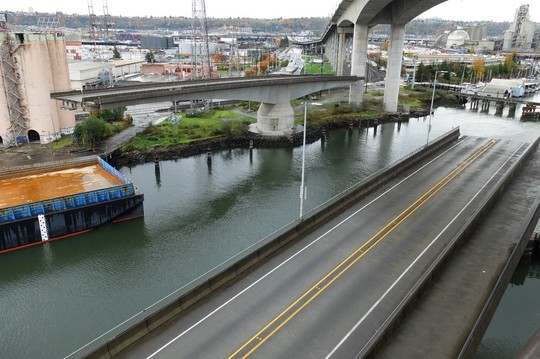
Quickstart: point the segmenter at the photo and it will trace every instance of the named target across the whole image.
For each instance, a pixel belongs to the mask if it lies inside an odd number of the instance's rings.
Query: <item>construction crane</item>
[[[210,52],[209,50],[208,31],[205,3],[205,0],[192,0],[192,49],[193,61],[192,78],[205,77],[210,77],[212,72],[211,71]],[[199,62],[201,66],[201,70],[199,75]],[[198,51],[199,43],[202,48]]]
[[[111,34],[110,34],[114,29],[114,23],[110,14],[109,13],[108,4],[107,0],[103,0],[103,14],[104,12],[103,28],[105,32],[105,35],[107,39],[109,38]]]
[[[95,40],[100,34],[100,25],[97,17],[94,12],[93,4],[93,0],[87,0],[88,7],[89,13],[89,39],[91,40]]]

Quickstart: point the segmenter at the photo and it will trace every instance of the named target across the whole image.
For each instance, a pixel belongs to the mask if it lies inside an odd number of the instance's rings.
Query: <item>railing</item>
[[[132,183],[129,183],[121,185],[93,191],[36,202],[0,209],[0,224],[35,217],[41,214],[48,214],[69,209],[80,208],[88,205],[100,203],[131,196],[135,193],[134,187]]]

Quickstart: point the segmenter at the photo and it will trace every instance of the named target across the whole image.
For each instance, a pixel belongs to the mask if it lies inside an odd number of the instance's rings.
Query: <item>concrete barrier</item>
[[[131,345],[144,336],[149,333],[145,320],[137,324],[121,334],[115,338],[107,344],[107,348],[111,357],[112,357]]]
[[[396,176],[458,139],[460,134],[459,128],[455,128],[447,133],[432,141],[427,145],[409,154],[388,167],[373,174],[366,179],[323,204],[309,213],[302,219],[294,222],[278,231],[238,259],[222,268],[211,277],[207,278],[185,294],[181,294],[179,298],[174,298],[173,303],[168,305],[145,317],[142,321],[115,337],[109,340],[102,346],[94,350],[85,357],[95,359],[107,359],[115,355],[157,327],[180,313],[236,277],[242,274],[263,260],[271,256],[289,244],[311,232],[367,195]],[[76,351],[71,356],[77,355]],[[179,307],[175,302],[179,301]]]
[[[182,305],[179,299],[177,299],[150,317],[146,318],[146,325],[149,331],[151,331],[155,329],[175,316],[183,311]]]
[[[538,147],[540,138],[529,146],[519,160],[512,164],[510,170],[493,186],[476,211],[470,216],[462,227],[432,263],[410,290],[393,313],[385,322],[364,348],[356,357],[374,358],[394,331],[401,323],[408,312],[413,309],[414,305],[444,266],[446,261],[455,249],[470,237],[484,216],[498,199],[505,189],[527,160]],[[507,284],[521,256],[516,254],[519,249],[517,249],[501,275],[499,281],[503,282],[503,277]],[[482,339],[474,336],[480,324],[479,322],[467,342],[460,357],[466,357],[475,353],[467,351],[474,347],[473,343]],[[483,311],[496,310],[496,303],[493,307],[493,298],[502,296],[504,288],[495,288],[491,298],[486,305]],[[523,240],[520,246],[522,252],[527,242]],[[529,228],[524,234],[532,232],[534,228]],[[481,323],[485,325],[490,323]]]

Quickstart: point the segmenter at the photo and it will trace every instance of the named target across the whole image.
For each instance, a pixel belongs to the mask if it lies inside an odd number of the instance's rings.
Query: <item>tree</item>
[[[478,79],[482,79],[485,72],[485,59],[481,58],[477,58],[472,62],[471,67],[474,72],[475,72],[477,80]]]
[[[155,56],[153,52],[151,51],[149,51],[145,56],[145,61],[146,59],[147,63],[154,63],[155,61]]]
[[[92,115],[101,119],[107,122],[109,122],[120,121],[124,119],[124,115],[126,108],[124,107],[118,107],[111,110],[109,109],[104,109],[93,112]]]
[[[512,70],[515,64],[514,59],[514,54],[509,54],[505,56],[504,67],[506,71],[507,74],[511,73]]]
[[[107,135],[109,129],[106,123],[103,119],[94,116],[90,116],[82,122],[76,125],[74,131],[74,136],[77,142],[82,142],[83,145],[89,144],[93,148],[103,140]]]
[[[120,53],[117,47],[115,46],[113,50],[113,59],[120,59],[122,58]]]

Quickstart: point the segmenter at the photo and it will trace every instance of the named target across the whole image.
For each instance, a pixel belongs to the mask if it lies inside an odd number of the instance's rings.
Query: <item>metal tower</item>
[[[192,0],[192,51],[193,61],[192,78],[194,79],[199,77],[199,68],[201,69],[200,77],[211,77],[211,67],[208,37],[208,30],[205,5],[205,0]]]
[[[97,17],[94,12],[93,5],[93,1],[91,0],[87,0],[89,13],[89,39],[91,40],[95,40],[100,34],[100,25]]]
[[[107,0],[103,0],[103,11],[104,15],[103,24],[103,29],[105,33],[106,38],[108,38],[113,34],[111,33],[114,29],[114,23],[108,9],[108,4]]]
[[[55,17],[39,17],[38,19],[38,23],[37,25],[39,30],[45,32],[53,31],[57,29],[58,29],[59,25],[60,22],[58,16],[53,16]]]
[[[7,141],[3,143],[6,147],[11,146],[18,145],[17,138],[22,135],[27,128],[26,121],[26,108],[22,101],[22,95],[19,68],[17,62],[16,52],[19,47],[23,46],[24,38],[24,34],[15,34],[9,32],[5,14],[0,14],[0,75],[6,103],[10,126],[7,132],[1,136]]]

